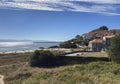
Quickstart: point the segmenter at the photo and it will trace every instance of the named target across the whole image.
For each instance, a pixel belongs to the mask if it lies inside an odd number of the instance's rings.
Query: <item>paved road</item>
[[[3,75],[0,75],[0,84],[4,84],[4,79],[3,81],[4,77]]]
[[[76,52],[78,53],[67,54],[64,56],[83,56],[85,54],[81,52]]]
[[[108,54],[105,52],[78,52],[74,53],[64,55],[66,56],[74,56],[87,57],[108,57]]]

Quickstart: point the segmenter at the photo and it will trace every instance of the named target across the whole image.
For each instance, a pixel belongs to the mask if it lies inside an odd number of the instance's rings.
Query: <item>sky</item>
[[[108,27],[110,29],[120,29],[120,0],[0,0],[0,39],[7,39],[26,40],[36,40],[55,41],[63,41],[68,40],[75,37],[76,35],[80,35],[82,34],[90,31],[104,25]]]

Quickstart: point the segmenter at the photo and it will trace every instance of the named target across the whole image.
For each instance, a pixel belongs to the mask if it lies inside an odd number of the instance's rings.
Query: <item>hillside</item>
[[[62,43],[61,44],[59,47],[64,48],[79,48],[83,46],[88,46],[89,42],[90,41],[96,38],[96,37],[100,37],[103,38],[103,36],[112,35],[119,35],[120,33],[120,29],[114,29],[108,30],[110,29],[105,26],[102,26],[98,28],[85,33],[81,35],[77,35],[73,38],[69,40]]]
[[[89,35],[92,37],[95,37],[97,35],[101,36],[101,37],[105,35],[107,33],[116,34],[114,35],[119,35],[120,33],[120,29],[112,29],[110,30],[100,30],[94,31],[94,30],[90,32],[89,31]]]

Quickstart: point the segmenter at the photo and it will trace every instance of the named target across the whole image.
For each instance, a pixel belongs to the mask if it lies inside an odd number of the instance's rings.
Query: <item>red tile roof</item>
[[[91,43],[103,43],[103,40],[99,39],[95,39],[91,41],[89,42]]]
[[[110,35],[106,36],[103,37],[107,38],[112,38],[116,36],[114,35]]]

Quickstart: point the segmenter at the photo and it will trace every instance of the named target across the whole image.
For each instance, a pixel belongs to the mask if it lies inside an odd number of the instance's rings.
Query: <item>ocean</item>
[[[0,42],[0,52],[14,52],[23,51],[27,51],[39,49],[42,47],[47,48],[51,46],[59,45],[61,43],[57,42]]]

